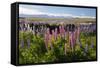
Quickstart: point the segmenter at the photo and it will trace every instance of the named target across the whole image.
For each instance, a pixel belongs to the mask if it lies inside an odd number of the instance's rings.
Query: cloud
[[[19,7],[19,14],[23,14],[32,15],[38,15],[36,14],[40,15],[38,14],[43,14],[45,13],[38,11],[40,10],[34,9],[30,9],[23,7]]]
[[[42,15],[55,16],[62,16],[67,17],[80,18],[94,18],[96,17],[88,16],[87,16],[83,14],[79,16],[74,15],[70,14],[60,13],[62,14],[54,13],[49,13],[41,11],[40,10],[35,8],[33,9],[23,7],[19,7],[19,14],[34,15]]]
[[[51,13],[43,12],[39,10],[34,8],[35,9],[31,9],[23,7],[19,7],[19,14],[22,14],[33,15],[45,14],[51,16],[73,16],[71,14],[67,14],[61,13],[63,14],[56,14],[58,13],[54,14],[56,13]]]
[[[60,14],[56,13],[55,15],[55,13],[51,13],[43,12],[39,10],[35,9],[31,9],[23,7],[19,7],[19,14],[34,15],[41,15],[39,14],[43,15],[43,14],[51,16],[74,16],[71,14],[63,14],[65,13]]]
[[[72,16],[75,18],[95,18],[97,17],[89,16]]]

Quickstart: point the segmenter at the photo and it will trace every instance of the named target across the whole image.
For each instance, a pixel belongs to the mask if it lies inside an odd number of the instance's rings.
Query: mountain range
[[[41,14],[39,15],[32,15],[20,14],[19,17],[23,17],[30,18],[74,18],[70,16],[60,16],[48,15]]]

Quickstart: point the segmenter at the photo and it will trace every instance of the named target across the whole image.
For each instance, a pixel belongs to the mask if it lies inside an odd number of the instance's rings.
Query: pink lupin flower
[[[48,38],[49,34],[49,28],[47,28],[45,34],[45,40],[49,40],[49,36]]]
[[[80,34],[80,27],[78,27],[77,32],[77,37],[79,40]]]
[[[48,51],[48,47],[49,41],[49,34],[50,36],[49,28],[47,28],[45,35],[45,36],[44,40],[47,51]]]
[[[71,37],[71,32],[69,32],[69,43],[71,47],[71,39],[72,35]]]
[[[65,30],[63,24],[61,29],[62,35],[63,39],[65,35]]]
[[[64,33],[65,32],[64,27],[62,24],[62,33]]]
[[[67,44],[65,42],[65,50],[64,54],[66,55],[67,48]]]
[[[62,37],[62,30],[60,25],[59,27],[59,32]]]
[[[47,38],[47,34],[45,32],[44,41],[45,45],[47,52],[48,50],[48,43]]]
[[[55,41],[55,33],[53,29],[52,32],[52,37]]]
[[[53,36],[55,32],[53,31],[55,30],[52,30],[52,34]]]
[[[77,36],[77,29],[75,29],[74,34],[74,44],[76,44]]]
[[[54,35],[56,41],[57,38],[57,28],[55,28],[55,32]]]
[[[69,37],[70,45],[73,51],[74,43],[74,33],[72,32],[68,33],[70,34],[70,39]]]
[[[81,49],[82,47],[82,43],[80,39],[79,40],[79,45]]]
[[[71,35],[71,43],[73,47],[74,45],[74,32],[72,32]]]
[[[49,38],[49,43],[51,50],[53,50],[52,41],[51,37],[52,39],[52,35],[50,33]]]

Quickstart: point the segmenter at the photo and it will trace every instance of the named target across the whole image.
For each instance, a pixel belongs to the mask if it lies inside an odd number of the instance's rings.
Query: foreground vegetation
[[[19,34],[19,64],[34,63],[32,64],[37,63],[44,63],[59,62],[67,62],[80,61],[91,60],[95,60],[96,58],[96,35],[95,33],[91,33],[85,34],[87,33],[81,33],[80,36],[80,43],[76,43],[73,50],[72,48],[71,48],[68,42],[70,41],[68,41],[68,37],[67,35],[66,39],[59,37],[58,37],[56,41],[53,42],[52,47],[52,49],[49,45],[48,48],[48,50],[46,49],[44,39],[44,35],[33,35],[32,32],[27,32],[29,31],[24,32],[20,31]],[[66,42],[66,46],[65,44]],[[28,41],[29,40],[31,41]]]

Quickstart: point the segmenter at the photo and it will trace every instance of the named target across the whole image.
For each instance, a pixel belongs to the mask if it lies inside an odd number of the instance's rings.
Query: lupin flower
[[[59,32],[62,37],[62,30],[60,25],[59,27]]]
[[[25,40],[21,39],[21,47],[24,47],[24,41]]]
[[[50,30],[51,29],[47,28],[46,35],[46,40],[49,41]]]
[[[57,38],[57,28],[55,28],[55,32],[54,35],[56,41]]]
[[[78,27],[77,32],[77,39],[81,38],[80,37],[80,27]]]
[[[78,39],[79,45],[81,49],[82,47],[82,43],[80,39]]]
[[[27,30],[30,31],[30,27],[28,23],[27,28]]]
[[[74,47],[74,33],[73,32],[69,32],[69,37],[70,35],[69,39],[71,48],[73,49]]]
[[[71,35],[72,36],[71,39],[72,44],[74,47],[74,39],[75,41],[74,36],[74,32],[72,32]]]
[[[62,37],[64,38],[66,33],[63,25],[62,26]]]
[[[25,31],[24,30],[23,24],[20,24],[21,30],[21,31]]]
[[[96,24],[94,24],[93,27],[93,31],[96,31]]]
[[[89,32],[90,32],[88,28],[87,30],[87,26],[85,31],[87,32],[85,32],[86,34],[87,37]]]
[[[52,41],[51,37],[52,39],[52,35],[50,33],[49,38],[49,43],[51,50],[53,50]]]
[[[49,34],[50,36],[49,28],[47,28],[45,35],[45,36],[44,40],[47,51],[48,51],[48,47],[49,41]]]
[[[88,44],[85,45],[85,50],[84,50],[86,54],[88,51]]]
[[[46,30],[47,35],[48,34],[50,34],[50,29],[48,27]]]
[[[64,39],[67,40],[67,32],[65,32],[64,35]]]
[[[21,32],[23,30],[21,22],[19,25]]]
[[[65,30],[63,25],[59,26],[59,31],[62,38],[64,38],[65,32]]]
[[[24,30],[25,32],[28,28],[27,29],[28,24],[26,23],[24,23],[25,27],[24,25]]]
[[[71,32],[68,32],[68,38],[69,44],[71,47],[71,35],[70,37]]]
[[[75,29],[74,34],[74,38],[73,36],[74,42],[74,44],[76,44],[77,36],[77,29]]]
[[[55,38],[55,33],[53,29],[52,31],[52,42],[54,42]]]
[[[61,28],[61,32],[64,33],[65,32],[64,27],[62,24]]]
[[[55,32],[53,31],[55,30],[52,30],[52,34],[53,36]]]
[[[35,27],[33,25],[33,28],[32,33],[35,34]]]
[[[84,56],[86,56],[88,52],[88,45],[86,43],[84,51]]]
[[[92,40],[91,41],[91,48],[94,48],[94,44]]]
[[[45,34],[44,39],[45,46],[47,51],[48,51],[48,43],[47,38],[47,34]]]
[[[67,48],[67,44],[65,42],[65,50],[64,54],[66,55]]]
[[[30,39],[27,39],[27,43],[29,49],[30,46]]]

